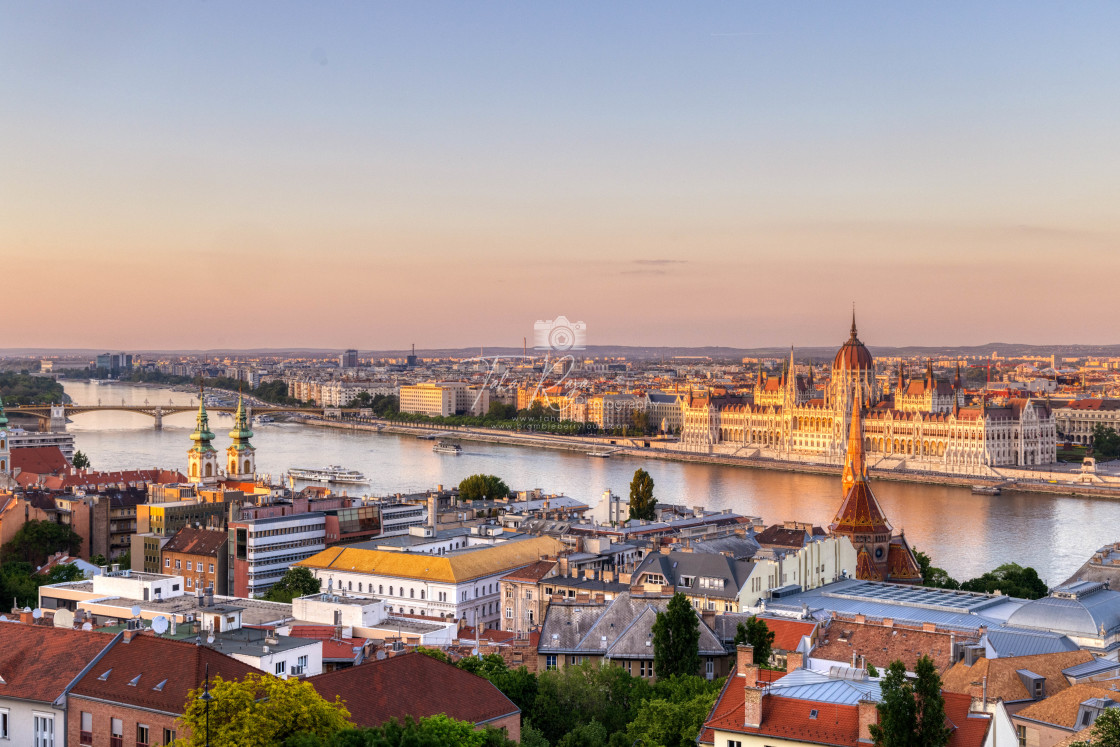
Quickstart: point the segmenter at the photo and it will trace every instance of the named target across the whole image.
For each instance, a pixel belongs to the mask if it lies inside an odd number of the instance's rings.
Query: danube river
[[[624,457],[594,459],[564,451],[461,441],[462,455],[434,454],[431,442],[401,435],[347,432],[286,423],[254,424],[258,471],[279,479],[289,467],[319,467],[335,464],[362,471],[371,481],[368,487],[350,486],[351,494],[387,495],[452,485],[479,471],[499,475],[515,490],[535,488],[565,494],[595,507],[605,489],[625,495],[634,470],[640,467],[652,473],[659,501],[760,516],[769,523],[792,519],[829,524],[841,501],[839,479],[833,477]],[[953,576],[963,580],[1010,561],[1035,567],[1050,585],[1062,582],[1098,547],[1120,539],[1120,501],[1025,494],[974,496],[968,489],[877,481],[874,490],[896,530],[902,529],[913,546],[928,553]],[[70,426],[78,448],[89,456],[95,468],[108,470],[159,467],[184,469],[194,413],[165,416],[163,431],[154,430],[151,417],[131,413],[106,412],[75,415]],[[64,388],[76,404],[196,403],[197,395],[164,389],[68,382]],[[228,445],[232,416],[211,412],[210,423],[219,452]]]

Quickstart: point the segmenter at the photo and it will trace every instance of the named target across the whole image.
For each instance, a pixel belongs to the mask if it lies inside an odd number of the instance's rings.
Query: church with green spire
[[[218,470],[217,453],[212,444],[215,434],[209,429],[208,415],[205,408],[205,397],[204,392],[200,386],[199,401],[199,408],[196,421],[196,428],[190,435],[190,439],[194,442],[188,453],[188,478],[190,482],[202,485],[209,485],[218,482]]]
[[[255,481],[255,449],[250,443],[253,433],[250,428],[246,411],[243,400],[243,396],[239,396],[238,406],[235,416],[234,426],[229,433],[232,443],[227,449],[227,479],[239,481]]]
[[[11,467],[10,447],[8,433],[8,420],[6,416],[2,399],[0,397],[0,488],[5,487],[10,477]]]

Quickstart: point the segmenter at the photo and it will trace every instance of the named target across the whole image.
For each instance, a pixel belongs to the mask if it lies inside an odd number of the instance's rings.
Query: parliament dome
[[[872,371],[874,367],[874,360],[866,347],[858,338],[855,317],[853,313],[850,337],[843,345],[837,353],[834,359],[833,366],[834,371],[844,370],[853,371]]]

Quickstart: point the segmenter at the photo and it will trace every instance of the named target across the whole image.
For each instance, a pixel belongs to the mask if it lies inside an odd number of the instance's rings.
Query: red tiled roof
[[[811,622],[771,617],[759,617],[775,635],[773,643],[773,648],[785,651],[792,651],[796,649],[803,636],[811,635],[817,626],[817,622]]]
[[[859,706],[836,704],[790,698],[773,695],[763,695],[761,727],[744,727],[744,678],[740,675],[730,677],[701,731],[698,741],[702,744],[713,744],[715,729],[748,734],[756,734],[805,742],[846,747],[857,747],[859,734]],[[966,695],[944,692],[946,720],[952,730],[948,747],[981,747],[987,734],[990,718],[986,715],[970,714],[971,698]],[[810,717],[811,710],[818,712],[815,718]]]
[[[37,447],[19,447],[11,449],[11,468],[40,475],[56,474],[71,467],[62,452],[57,446],[39,446]]]
[[[231,657],[207,647],[183,641],[159,638],[147,633],[137,634],[129,643],[121,641],[108,652],[73,689],[73,694],[174,714],[181,714],[189,692],[203,682],[208,663],[210,679],[220,676],[224,680],[240,680],[259,671]],[[129,684],[139,675],[136,685]],[[159,690],[155,689],[162,681],[163,685]]]
[[[228,533],[217,530],[201,529],[190,527],[182,527],[163,547],[162,552],[173,552],[216,557],[223,550],[228,538]]]
[[[533,582],[538,582],[549,574],[557,566],[557,561],[553,560],[541,560],[522,568],[510,572],[502,577],[501,580]]]
[[[485,679],[423,654],[411,653],[315,676],[308,680],[323,697],[331,702],[337,695],[345,702],[354,722],[360,726],[376,727],[395,717],[403,721],[407,715],[415,719],[442,713],[452,718],[478,724],[518,712],[517,706]]]
[[[331,626],[292,626],[289,635],[293,637],[311,639],[319,639],[322,643],[322,656],[324,660],[343,660],[354,661],[358,655],[352,650],[356,647],[362,647],[366,644],[366,640],[361,638],[347,637],[335,638],[336,629]]]
[[[109,634],[7,622],[0,624],[0,677],[5,682],[0,688],[3,697],[46,702],[52,702],[60,696],[72,680],[111,643],[113,637]]]
[[[859,534],[890,534],[892,528],[865,478],[855,482],[848,491],[843,503],[830,529],[832,533],[848,536]]]

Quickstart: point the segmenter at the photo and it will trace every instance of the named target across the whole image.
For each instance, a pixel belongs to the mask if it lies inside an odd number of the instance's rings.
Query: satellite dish
[[[167,617],[160,615],[155,618],[152,623],[152,628],[155,633],[161,635],[167,631],[169,627],[169,621]]]
[[[479,652],[479,648],[472,648],[471,652],[472,656],[477,656]]]
[[[379,649],[376,654],[377,661],[378,660],[383,660],[386,658],[386,654],[384,650]]]
[[[24,613],[29,613],[31,612],[31,608],[29,607],[25,607],[23,610]]]
[[[32,617],[37,620],[42,618],[42,609],[36,608],[32,613]]]
[[[8,620],[7,616],[5,615],[0,615],[0,622],[7,622]]]
[[[91,623],[87,621],[87,622],[83,623],[82,628],[83,631],[92,631],[93,627]]]
[[[73,627],[75,618],[73,613],[66,609],[58,609],[55,613],[53,622],[55,627],[69,629]]]
[[[210,633],[207,638],[207,643],[209,644],[213,644],[215,640],[213,633]]]
[[[142,611],[140,605],[135,605],[131,607],[131,613],[132,617],[139,617]]]

